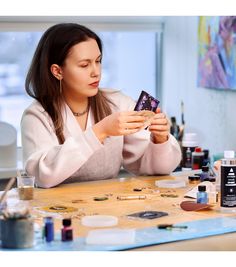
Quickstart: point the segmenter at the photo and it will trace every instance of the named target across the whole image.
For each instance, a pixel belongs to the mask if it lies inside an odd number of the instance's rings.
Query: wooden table
[[[224,216],[231,216],[233,215],[220,213],[217,205],[213,210],[197,212],[187,212],[181,209],[179,205],[182,201],[187,200],[183,196],[186,191],[190,189],[194,185],[187,185],[187,187],[179,189],[169,189],[159,188],[155,186],[155,181],[165,179],[183,179],[187,181],[187,174],[176,177],[172,176],[164,176],[132,177],[79,183],[65,184],[59,186],[51,189],[35,189],[35,198],[30,202],[33,208],[33,212],[38,223],[42,224],[43,217],[46,216],[41,207],[60,205],[78,208],[77,212],[67,213],[62,213],[54,219],[56,231],[60,231],[62,218],[71,217],[75,236],[80,237],[84,237],[91,228],[81,225],[81,220],[82,216],[99,214],[104,215],[113,215],[119,218],[118,228],[143,228],[153,226],[163,223],[178,223],[195,220],[205,219]],[[178,242],[169,243],[137,249],[135,250],[236,250],[236,233],[221,235]],[[165,211],[170,215],[164,217],[152,220],[142,220],[130,219],[125,215],[146,210]],[[119,195],[146,195],[146,200],[116,200]],[[161,197],[161,193],[176,194],[179,197]],[[108,200],[102,201],[94,201],[94,197],[101,197],[108,196]],[[143,188],[141,192],[136,192],[132,190],[135,188]]]

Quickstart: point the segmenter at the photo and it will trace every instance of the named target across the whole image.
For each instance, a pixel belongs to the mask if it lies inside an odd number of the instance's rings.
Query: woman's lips
[[[95,82],[90,84],[89,85],[96,88],[99,86],[99,82]]]

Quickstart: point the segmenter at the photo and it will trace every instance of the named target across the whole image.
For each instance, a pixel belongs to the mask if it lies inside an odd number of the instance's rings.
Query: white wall
[[[198,45],[198,17],[166,17],[165,30],[164,28],[163,75],[162,87],[163,92],[162,105],[164,111],[170,116],[176,116],[178,124],[180,121],[181,108],[180,104],[182,99],[184,102],[186,132],[196,132],[199,136],[200,145],[204,148],[210,149],[211,155],[227,149],[232,149],[236,150],[236,121],[235,117],[236,111],[236,91],[228,91],[213,89],[201,88],[197,87],[197,66],[198,60],[197,55]]]

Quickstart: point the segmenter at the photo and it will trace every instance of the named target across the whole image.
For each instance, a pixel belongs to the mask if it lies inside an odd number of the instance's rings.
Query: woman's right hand
[[[110,115],[106,117],[102,120],[93,126],[93,129],[96,135],[99,139],[101,142],[106,138],[109,136],[114,136],[129,135],[137,132],[144,127],[145,117],[143,116],[137,115],[137,111],[127,111],[123,112],[117,112]]]

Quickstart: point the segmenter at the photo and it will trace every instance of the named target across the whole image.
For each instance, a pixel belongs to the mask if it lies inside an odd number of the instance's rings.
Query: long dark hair
[[[49,114],[53,122],[58,140],[60,144],[64,144],[65,138],[63,132],[63,120],[61,111],[62,107],[63,99],[60,89],[59,81],[53,75],[50,70],[51,64],[55,64],[62,66],[72,46],[90,39],[94,39],[97,43],[102,55],[102,43],[97,34],[84,26],[73,23],[61,23],[51,27],[44,33],[39,42],[35,52],[26,78],[25,85],[26,92],[40,103],[48,114]],[[99,90],[97,94],[89,99],[89,101],[96,123],[112,113],[109,103],[114,104],[106,98],[100,90]]]

